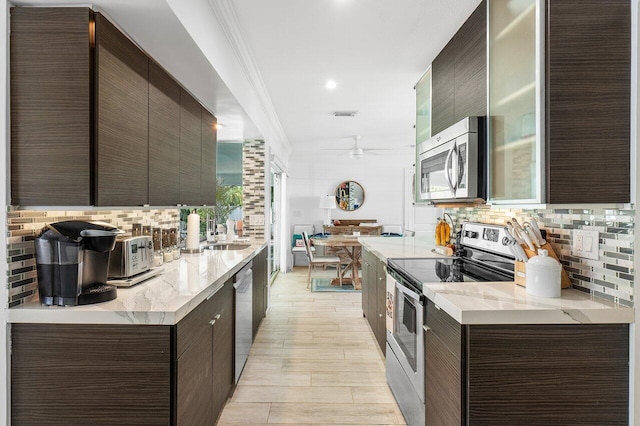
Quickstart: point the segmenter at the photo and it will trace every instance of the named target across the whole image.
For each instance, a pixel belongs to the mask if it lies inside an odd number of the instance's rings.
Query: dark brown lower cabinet
[[[363,314],[367,319],[381,350],[385,355],[386,347],[386,321],[385,317],[386,309],[386,273],[384,267],[384,262],[377,257],[364,247],[362,250],[362,298]]]
[[[628,424],[629,360],[629,324],[569,324],[519,325],[461,325],[430,301],[427,306],[427,326],[425,333],[425,425],[619,425]]]
[[[268,247],[266,247],[253,259],[252,272],[253,270],[252,307],[252,333],[254,340],[259,329],[261,323],[266,314],[268,299],[268,289],[269,283],[267,261],[268,263]]]
[[[213,317],[215,322],[212,326],[213,338],[212,362],[213,374],[213,393],[212,416],[208,421],[202,424],[211,424],[215,422],[220,415],[233,386],[234,375],[234,294],[233,281],[229,280],[221,290],[211,299],[213,303]],[[196,423],[182,422],[178,421],[178,424],[192,425]]]
[[[175,326],[149,325],[12,324],[11,387],[11,419],[13,425],[136,425],[140,424],[183,425],[214,425],[221,412],[233,385],[233,283],[230,279],[215,295],[201,304]]]

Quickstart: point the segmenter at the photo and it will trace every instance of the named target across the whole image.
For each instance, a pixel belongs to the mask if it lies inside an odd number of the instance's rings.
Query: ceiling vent
[[[357,113],[357,111],[336,111],[332,114],[336,117],[354,117]]]

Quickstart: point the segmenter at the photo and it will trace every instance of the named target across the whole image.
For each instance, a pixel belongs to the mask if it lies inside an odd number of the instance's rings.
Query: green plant
[[[196,213],[200,216],[200,232],[201,236],[205,235],[206,229],[206,222],[207,216],[214,216],[217,224],[224,224],[231,213],[236,209],[242,206],[243,194],[242,186],[225,186],[222,180],[218,179],[216,185],[216,206],[212,207],[200,208],[195,209]],[[183,224],[185,230],[186,228],[187,216],[191,213],[192,209],[181,209],[180,214],[180,220]]]
[[[230,213],[242,206],[243,198],[243,190],[242,186],[225,186],[222,180],[218,179],[216,183],[216,205],[214,208],[216,220],[217,223],[225,223]]]

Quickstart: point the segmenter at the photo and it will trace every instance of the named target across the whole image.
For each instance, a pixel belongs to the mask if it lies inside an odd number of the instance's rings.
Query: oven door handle
[[[406,286],[397,281],[396,282],[396,288],[401,292],[405,294],[411,298],[412,299],[417,301],[422,305],[424,305],[426,301],[426,297],[425,296]]]

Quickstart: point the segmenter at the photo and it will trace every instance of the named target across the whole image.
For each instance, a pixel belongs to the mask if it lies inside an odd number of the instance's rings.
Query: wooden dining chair
[[[307,288],[309,288],[311,283],[311,271],[314,266],[327,266],[334,265],[336,266],[337,276],[339,280],[341,287],[342,285],[341,260],[338,256],[316,256],[311,249],[311,245],[309,237],[306,232],[302,232],[302,235],[306,251],[307,257],[309,261],[308,277]]]

